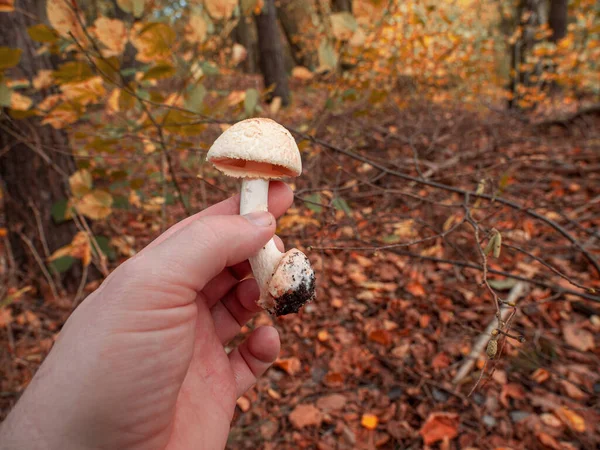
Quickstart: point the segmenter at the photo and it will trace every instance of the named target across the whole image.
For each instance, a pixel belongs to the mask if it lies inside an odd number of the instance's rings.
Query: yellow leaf
[[[123,22],[117,19],[110,19],[106,17],[100,17],[95,22],[95,33],[100,42],[107,48],[102,52],[105,57],[117,56],[122,54],[125,48],[128,38],[127,30]]]
[[[0,12],[10,12],[14,11],[14,0],[0,0]]]
[[[41,101],[37,106],[38,111],[43,113],[47,112],[51,110],[62,100],[62,96],[57,94],[47,96],[43,101]]]
[[[0,69],[4,69],[14,67],[19,63],[21,56],[22,50],[17,48],[13,48],[2,46],[0,48]]]
[[[67,256],[82,260],[83,265],[87,266],[90,264],[92,256],[90,241],[86,232],[80,231],[74,237],[71,243],[58,249],[49,257],[49,261],[53,261],[62,257]]]
[[[112,211],[111,207],[113,202],[112,196],[108,192],[100,190],[95,190],[81,197],[81,200],[76,203],[76,207],[80,213],[94,220],[99,220],[107,217]]]
[[[376,428],[378,424],[378,417],[372,414],[364,414],[362,415],[361,424],[362,426],[367,429],[372,430],[376,429]]]
[[[188,23],[185,27],[185,39],[192,43],[203,43],[206,39],[208,27],[206,22],[202,16],[198,15],[191,15]]]
[[[582,433],[586,431],[586,427],[584,419],[582,417],[566,407],[559,407],[556,412],[560,419],[570,428],[578,432]]]
[[[119,110],[119,102],[121,90],[119,88],[115,88],[111,93],[108,98],[106,105],[106,108],[107,112],[111,113],[118,112]]]
[[[30,108],[32,104],[32,100],[28,97],[21,94],[17,92],[13,91],[11,97],[11,101],[10,105],[11,109],[19,111],[25,111]]]
[[[205,0],[204,2],[208,12],[212,18],[219,20],[224,20],[229,19],[232,15],[239,0]]]
[[[138,51],[136,59],[141,62],[149,62],[163,60],[170,57],[173,51],[173,47],[176,38],[176,34],[170,26],[164,23],[153,23],[145,25],[137,22],[133,27],[130,36],[131,41]]]
[[[45,125],[47,124],[51,125],[54,129],[59,129],[63,128],[68,125],[76,122],[79,118],[79,113],[74,107],[74,106],[67,103],[64,103],[54,108],[46,114],[41,123]]]
[[[69,177],[69,183],[71,191],[74,196],[79,198],[91,191],[92,185],[92,177],[90,173],[85,169],[81,169],[76,172]]]
[[[70,35],[71,33],[81,45],[85,46],[86,40],[81,24],[85,24],[85,19],[79,10],[79,18],[74,8],[78,8],[76,2],[70,2],[66,0],[47,0],[46,4],[47,16],[52,27],[64,38],[72,39]]]
[[[78,103],[83,106],[96,102],[105,95],[105,91],[102,77],[98,76],[94,77],[79,83],[72,83],[61,85],[61,90],[65,95],[66,99]]]
[[[39,70],[37,74],[33,80],[33,85],[35,89],[44,89],[50,87],[54,81],[53,76],[53,70]]]

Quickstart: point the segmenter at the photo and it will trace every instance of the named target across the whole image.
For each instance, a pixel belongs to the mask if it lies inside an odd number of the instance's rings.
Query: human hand
[[[257,328],[244,343],[227,354],[223,348],[260,309],[255,303],[260,293],[254,279],[241,280],[251,273],[247,259],[273,236],[276,222],[270,213],[255,213],[250,217],[239,216],[239,197],[235,196],[173,226],[138,254],[120,266],[79,306],[66,323],[49,355],[0,430],[0,449],[145,449],[217,449],[225,447],[237,398],[253,385],[278,356],[280,346],[278,332],[272,327]],[[269,209],[277,218],[291,205],[293,194],[284,183],[270,183]]]

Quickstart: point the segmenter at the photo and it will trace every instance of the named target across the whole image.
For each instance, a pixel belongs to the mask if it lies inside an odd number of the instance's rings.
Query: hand
[[[55,449],[217,449],[225,447],[237,398],[253,385],[278,356],[280,346],[278,332],[270,326],[256,329],[244,343],[227,354],[223,347],[257,311],[258,287],[253,279],[241,280],[251,273],[247,259],[274,235],[276,219],[269,213],[257,213],[244,217],[239,215],[238,195],[184,220],[167,231],[138,254],[120,266],[79,306],[66,323],[52,350],[0,431],[0,448]],[[293,195],[284,183],[271,183],[269,209],[277,218],[291,205]]]

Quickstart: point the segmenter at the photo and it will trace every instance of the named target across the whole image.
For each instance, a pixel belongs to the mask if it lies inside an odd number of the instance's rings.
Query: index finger
[[[218,215],[234,215],[239,214],[240,195],[236,194],[228,199],[209,207],[204,210],[186,218],[172,226],[150,243],[145,248],[151,248],[159,244],[175,233],[188,225],[192,222],[202,217]],[[286,210],[290,207],[293,201],[293,193],[290,187],[285,183],[278,181],[272,181],[269,187],[268,208],[275,218],[277,218],[284,214]]]

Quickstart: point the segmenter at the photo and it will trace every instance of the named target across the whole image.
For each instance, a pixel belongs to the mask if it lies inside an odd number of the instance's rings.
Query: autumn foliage
[[[0,46],[0,132],[8,135],[14,122],[31,120],[68,136],[68,148],[35,147],[35,133],[10,135],[47,156],[66,153],[75,159],[74,170],[64,175],[65,196],[51,205],[52,224],[76,224],[71,243],[52,249],[31,241],[36,263],[24,271],[10,257],[9,236],[19,231],[0,221],[0,367],[0,413],[4,416],[27,385],[72,309],[114,269],[174,222],[238,191],[238,186],[203,161],[210,144],[232,123],[252,116],[271,117],[291,130],[302,152],[304,174],[293,182],[296,203],[278,223],[278,234],[286,244],[304,250],[317,270],[319,300],[296,315],[279,319],[260,313],[251,325],[274,324],[282,331],[282,354],[268,375],[239,400],[230,438],[230,448],[596,448],[600,443],[598,424],[600,303],[600,166],[598,105],[600,101],[600,9],[594,0],[570,0],[564,37],[556,41],[544,13],[524,1],[354,0],[351,11],[343,11],[333,2],[307,2],[301,33],[291,35],[280,19],[292,102],[286,109],[257,73],[244,73],[244,63],[257,52],[237,38],[242,20],[251,23],[264,6],[263,0],[195,0],[176,2],[158,0],[46,1],[34,25],[22,30],[29,47]],[[46,55],[54,67],[38,69],[33,77],[23,76],[23,65]],[[0,15],[20,15],[19,0],[0,0]],[[290,2],[276,2],[281,16]],[[75,289],[67,282],[76,273]]]

